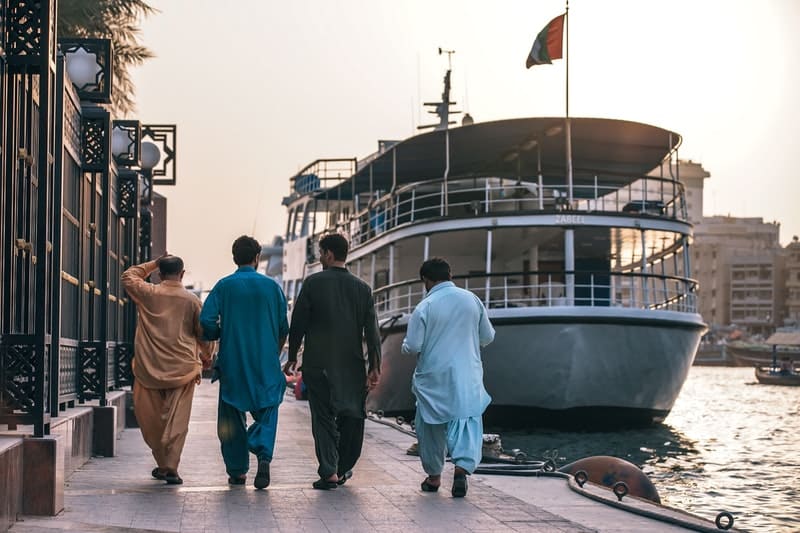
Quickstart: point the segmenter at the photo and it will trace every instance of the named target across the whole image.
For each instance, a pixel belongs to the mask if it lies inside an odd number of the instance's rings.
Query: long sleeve
[[[311,312],[310,302],[307,293],[307,286],[303,286],[296,300],[292,311],[291,324],[289,330],[289,338],[288,361],[297,361],[297,356],[302,340],[306,333]]]
[[[216,343],[213,341],[205,340],[203,329],[200,323],[200,316],[202,305],[198,299],[194,317],[195,325],[195,336],[197,340],[198,351],[201,360],[209,360],[213,357]]]
[[[219,308],[218,295],[219,283],[212,290],[204,302],[200,315],[200,324],[202,328],[204,338],[210,341],[220,339],[221,328],[219,322]]]
[[[495,331],[488,318],[488,315],[485,308],[481,302],[479,302],[480,307],[479,338],[479,343],[481,347],[483,347],[491,343],[494,339],[495,335]]]
[[[364,332],[368,353],[368,366],[369,371],[376,369],[380,370],[381,364],[381,337],[374,305],[374,299],[370,293],[364,325]]]
[[[137,303],[141,303],[143,297],[152,292],[154,285],[146,281],[147,277],[152,273],[158,269],[156,260],[129,267],[123,274],[121,278],[124,287],[129,296]]]
[[[425,337],[425,331],[426,327],[424,313],[421,305],[418,305],[412,314],[407,327],[406,337],[404,338],[401,349],[401,353],[412,354],[417,354],[422,351],[422,347]]]

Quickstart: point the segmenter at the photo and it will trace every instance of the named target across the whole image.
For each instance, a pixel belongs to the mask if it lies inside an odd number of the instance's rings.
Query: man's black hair
[[[447,281],[451,280],[451,271],[450,266],[446,260],[442,258],[436,257],[425,261],[420,268],[420,278],[426,278],[429,280],[434,282]]]
[[[184,263],[181,257],[169,255],[159,260],[158,265],[161,277],[180,274],[184,269]]]
[[[333,254],[336,261],[345,261],[349,250],[348,240],[342,235],[338,233],[332,233],[327,235],[326,235],[320,239],[319,244],[320,249],[324,251],[331,251]]]
[[[261,251],[261,246],[257,240],[248,236],[242,235],[235,240],[232,246],[232,251],[234,262],[239,266],[249,265],[252,264]]]

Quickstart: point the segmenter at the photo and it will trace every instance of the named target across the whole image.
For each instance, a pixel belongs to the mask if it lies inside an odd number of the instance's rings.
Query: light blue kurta
[[[483,370],[479,348],[493,341],[495,333],[482,302],[471,292],[457,287],[450,281],[436,284],[415,309],[408,324],[407,333],[402,346],[402,353],[419,354],[412,382],[412,388],[417,400],[417,411],[427,424],[442,424],[458,419],[481,416],[491,400],[483,385]]]
[[[282,290],[276,281],[258,272],[251,266],[242,266],[234,273],[218,281],[204,303],[200,316],[205,338],[221,340],[216,364],[220,381],[220,393],[222,400],[242,411],[253,412],[266,407],[279,405],[284,395],[286,383],[279,361],[280,350],[279,341],[288,335],[287,304]]]

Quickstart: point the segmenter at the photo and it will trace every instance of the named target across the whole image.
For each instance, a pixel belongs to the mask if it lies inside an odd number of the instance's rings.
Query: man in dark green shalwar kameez
[[[350,273],[345,267],[348,245],[347,240],[340,234],[329,234],[319,241],[320,260],[324,271],[309,276],[305,281],[293,307],[289,337],[288,361],[283,370],[288,373],[294,371],[301,342],[305,339],[302,364],[303,380],[307,387],[320,479],[313,483],[314,488],[326,490],[345,483],[352,474],[351,470],[360,456],[363,441],[366,394],[378,381],[381,357],[380,337],[371,289],[365,282]],[[363,357],[363,342],[367,347],[367,358]]]

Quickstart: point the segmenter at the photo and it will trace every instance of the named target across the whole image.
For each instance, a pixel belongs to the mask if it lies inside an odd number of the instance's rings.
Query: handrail
[[[691,313],[697,313],[697,280],[677,276],[630,272],[574,271],[531,271],[465,275],[453,276],[454,283],[476,294],[488,309],[558,307],[609,307],[648,310],[667,310]],[[409,280],[382,287],[373,292],[379,319],[405,313],[410,313],[424,296],[424,290],[421,280]],[[575,293],[572,304],[567,301],[564,281],[567,275],[575,276]],[[522,276],[526,276],[531,280],[527,283],[523,283]]]
[[[398,226],[434,218],[452,218],[538,212],[601,213],[624,214],[639,217],[643,216],[683,221],[688,221],[688,213],[683,193],[684,187],[679,181],[659,177],[643,176],[623,187],[603,185],[596,181],[590,185],[573,185],[573,192],[581,197],[570,203],[567,198],[567,185],[545,185],[541,182],[490,177],[456,179],[447,181],[447,188],[442,178],[409,184],[379,198],[344,222],[337,225],[336,229],[349,234],[351,245],[360,245],[385,232]]]

